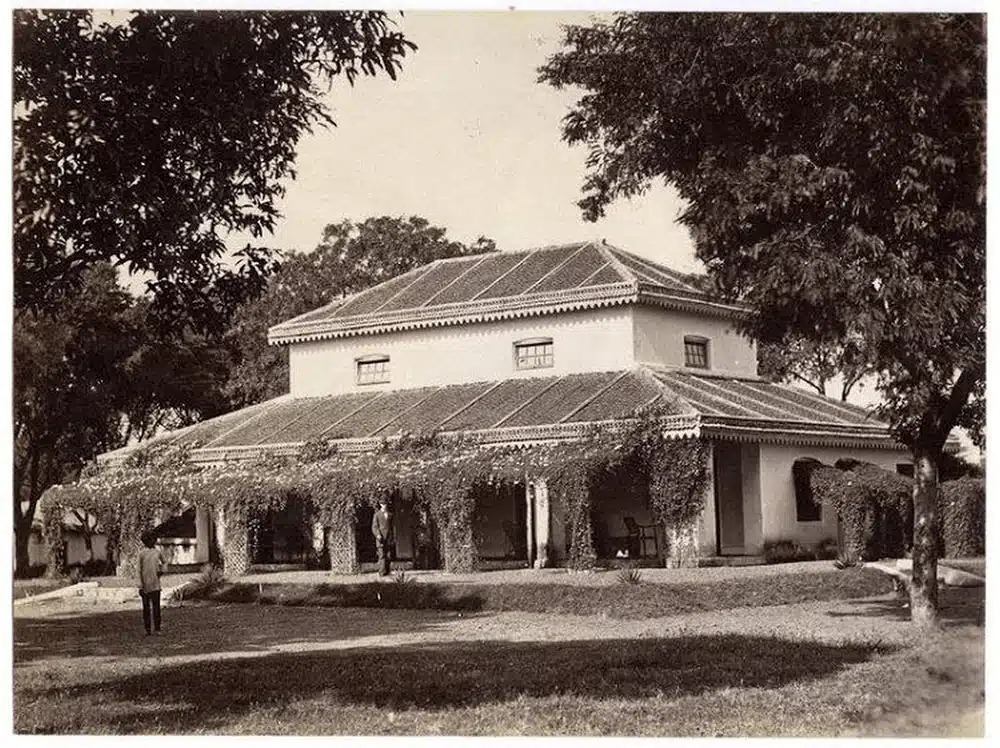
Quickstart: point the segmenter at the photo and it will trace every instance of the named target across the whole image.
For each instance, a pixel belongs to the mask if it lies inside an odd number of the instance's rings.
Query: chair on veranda
[[[627,516],[622,518],[629,536],[630,545],[635,547],[640,557],[651,555],[655,557],[659,555],[658,542],[658,538],[655,525],[640,525],[632,516]],[[652,543],[653,554],[646,554],[647,543]]]

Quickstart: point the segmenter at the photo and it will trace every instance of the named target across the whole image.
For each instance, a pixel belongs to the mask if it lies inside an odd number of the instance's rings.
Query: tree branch
[[[938,415],[936,425],[935,443],[943,444],[966,404],[975,386],[985,374],[985,365],[981,363],[963,371],[953,386],[947,402]]]

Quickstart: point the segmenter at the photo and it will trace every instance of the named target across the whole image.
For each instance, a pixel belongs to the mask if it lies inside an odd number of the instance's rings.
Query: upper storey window
[[[385,355],[377,355],[375,356],[368,356],[356,359],[356,381],[358,385],[385,383],[390,382],[389,356]]]
[[[554,364],[554,355],[553,342],[551,338],[536,338],[515,343],[515,366],[517,370],[526,370],[542,368],[551,368]]]
[[[697,336],[685,336],[684,341],[685,363],[685,367],[708,369],[709,365],[708,339]]]

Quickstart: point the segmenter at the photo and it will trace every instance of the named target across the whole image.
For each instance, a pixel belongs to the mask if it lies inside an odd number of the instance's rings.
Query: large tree
[[[147,284],[162,315],[180,316],[202,327],[222,327],[234,306],[262,287],[271,269],[271,253],[259,240],[273,229],[287,180],[295,177],[296,144],[303,133],[334,122],[323,100],[325,89],[341,78],[352,85],[359,76],[384,72],[394,78],[404,54],[412,48],[384,12],[187,12],[131,11],[96,19],[92,10],[15,10],[13,29],[13,164],[15,305],[34,310],[48,308],[80,283],[85,270],[101,260],[150,278]],[[226,240],[231,235],[252,237],[253,241],[229,259]]]
[[[120,444],[119,419],[128,385],[124,366],[133,349],[135,336],[130,315],[131,297],[118,287],[113,268],[101,264],[85,273],[80,291],[64,298],[58,313],[15,312],[13,331],[14,500],[15,560],[17,573],[26,571],[28,563],[28,539],[38,500],[46,488],[69,478],[93,454]]]
[[[267,344],[267,331],[269,327],[437,259],[494,251],[496,247],[493,240],[481,237],[469,245],[447,238],[445,229],[431,225],[426,219],[414,216],[407,218],[382,216],[369,218],[359,223],[348,220],[326,226],[319,245],[309,253],[291,253],[270,280],[261,297],[242,306],[234,316],[227,339],[233,351],[234,363],[226,390],[236,405],[247,405],[275,397],[288,392],[288,351]]]
[[[13,326],[14,506],[15,566],[17,574],[27,571],[29,534],[40,497],[49,486],[74,479],[80,468],[97,454],[154,433],[157,429],[188,424],[228,409],[222,389],[228,369],[228,355],[221,345],[190,331],[161,336],[146,301],[136,299],[119,286],[114,268],[101,262],[85,272],[79,290],[65,294],[57,306],[42,312],[15,309]],[[79,518],[91,530],[89,519]]]
[[[567,29],[563,47],[539,72],[544,83],[582,88],[582,96],[566,118],[563,137],[590,149],[582,210],[595,220],[614,199],[639,193],[653,180],[670,181],[689,204],[680,220],[693,230],[698,256],[726,292],[756,309],[745,330],[766,344],[796,334],[817,343],[840,343],[859,331],[863,362],[879,373],[878,386],[893,433],[911,448],[915,462],[915,523],[911,609],[914,622],[930,626],[936,622],[935,500],[940,452],[953,426],[969,418],[969,400],[985,379],[985,173],[986,29],[984,16],[880,14],[637,14],[618,15],[611,22]]]

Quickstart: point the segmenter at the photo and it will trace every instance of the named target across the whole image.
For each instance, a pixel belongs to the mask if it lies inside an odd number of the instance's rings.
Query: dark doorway
[[[725,442],[715,442],[713,452],[713,462],[715,482],[715,494],[718,531],[718,550],[720,555],[739,555],[745,553],[742,481],[742,469],[741,448],[740,444]]]
[[[261,514],[256,527],[251,527],[250,534],[256,536],[250,538],[255,548],[254,563],[261,564],[307,564],[312,541],[308,510],[304,501],[296,497],[290,497],[283,506],[278,508],[272,507]]]

